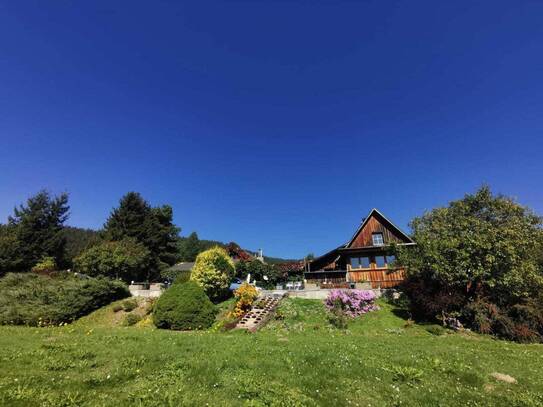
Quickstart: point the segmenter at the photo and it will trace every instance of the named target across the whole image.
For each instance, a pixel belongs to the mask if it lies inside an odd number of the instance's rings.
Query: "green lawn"
[[[0,327],[0,404],[8,406],[29,405],[73,406],[93,405],[196,405],[200,406],[245,405],[322,405],[339,406],[438,405],[543,406],[543,345],[522,345],[472,334],[453,334],[437,335],[429,333],[426,326],[418,325],[404,328],[405,322],[389,305],[353,323],[345,333],[329,326],[322,304],[313,300],[290,299],[284,301],[280,309],[284,319],[274,321],[255,335],[239,331],[221,332],[173,332],[137,327],[121,327],[110,306],[70,326],[55,328]],[[517,380],[517,384],[500,383],[490,375],[496,372],[511,375]]]

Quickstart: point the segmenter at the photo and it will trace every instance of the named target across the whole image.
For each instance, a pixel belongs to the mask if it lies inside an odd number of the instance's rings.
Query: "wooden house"
[[[404,280],[404,270],[395,264],[395,258],[391,249],[392,245],[410,246],[416,244],[411,238],[376,209],[372,209],[368,216],[364,219],[353,236],[348,242],[313,260],[309,265],[308,270],[304,275],[308,284],[316,284],[322,288],[348,286],[352,283],[366,282],[371,283],[372,288],[388,288],[396,286]]]

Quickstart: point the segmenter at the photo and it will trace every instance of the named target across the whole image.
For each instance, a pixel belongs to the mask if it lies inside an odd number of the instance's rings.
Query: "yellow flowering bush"
[[[199,254],[196,259],[194,266],[191,273],[190,279],[200,285],[211,300],[217,302],[228,293],[228,287],[234,275],[235,271],[234,263],[225,250],[219,247],[214,247]]]
[[[236,300],[236,304],[231,316],[238,318],[242,316],[250,310],[254,302],[258,297],[258,293],[257,289],[253,286],[247,283],[243,283],[234,293]]]

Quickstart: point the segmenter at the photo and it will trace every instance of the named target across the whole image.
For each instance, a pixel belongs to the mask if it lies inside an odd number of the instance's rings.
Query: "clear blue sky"
[[[184,235],[196,230],[202,238],[237,242],[249,249],[263,248],[269,256],[300,257],[310,252],[319,254],[347,240],[370,209],[375,206],[402,227],[425,210],[442,205],[487,182],[495,191],[511,195],[543,215],[543,1],[386,1],[313,2],[142,2],[2,1],[0,5],[0,219],[4,222],[13,207],[41,188],[70,193],[72,226],[99,228],[125,191],[137,190],[153,204],[170,203]]]

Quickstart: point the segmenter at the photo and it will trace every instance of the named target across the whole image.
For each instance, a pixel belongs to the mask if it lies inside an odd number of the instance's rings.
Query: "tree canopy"
[[[87,249],[99,243],[100,241],[100,233],[94,230],[68,226],[64,226],[62,233],[66,241],[65,250],[66,267],[73,267],[73,260]]]
[[[491,296],[499,302],[517,301],[531,295],[543,286],[543,274],[539,261],[543,245],[542,219],[527,208],[504,196],[493,196],[488,187],[484,187],[472,195],[466,195],[464,199],[452,202],[448,207],[436,209],[412,221],[413,237],[417,244],[414,250],[405,250],[400,258],[407,265],[410,274],[430,274],[432,278],[446,285],[460,289],[472,294]]]
[[[15,271],[28,271],[45,257],[52,257],[58,265],[64,265],[65,259],[65,239],[62,233],[63,226],[68,217],[69,208],[68,203],[68,197],[67,193],[52,197],[47,191],[43,190],[27,199],[26,203],[14,208],[14,214],[8,218],[8,224],[0,227],[0,272]]]
[[[492,305],[483,308],[497,310],[532,301],[540,302],[543,289],[543,270],[541,259],[543,248],[542,218],[536,215],[529,209],[520,205],[508,197],[493,195],[488,187],[483,187],[474,194],[468,194],[463,199],[452,202],[447,207],[435,209],[412,221],[411,225],[416,246],[399,250],[398,262],[407,267],[408,281],[406,287],[417,311],[429,317],[441,313],[462,313],[475,302],[484,301]]]
[[[113,210],[104,227],[103,238],[108,241],[119,241],[127,238],[131,238],[140,243],[150,252],[150,262],[151,278],[157,277],[160,270],[174,264],[178,257],[177,252],[177,245],[179,229],[173,223],[173,209],[167,205],[159,207],[151,207],[148,202],[143,199],[139,193],[130,192],[121,198],[119,206]]]
[[[138,281],[148,281],[150,277],[149,274],[150,252],[142,244],[137,242],[133,239],[122,239],[124,240],[109,242],[103,242],[90,248],[74,259],[74,267],[76,271],[93,276],[105,276],[124,280],[125,282]]]

